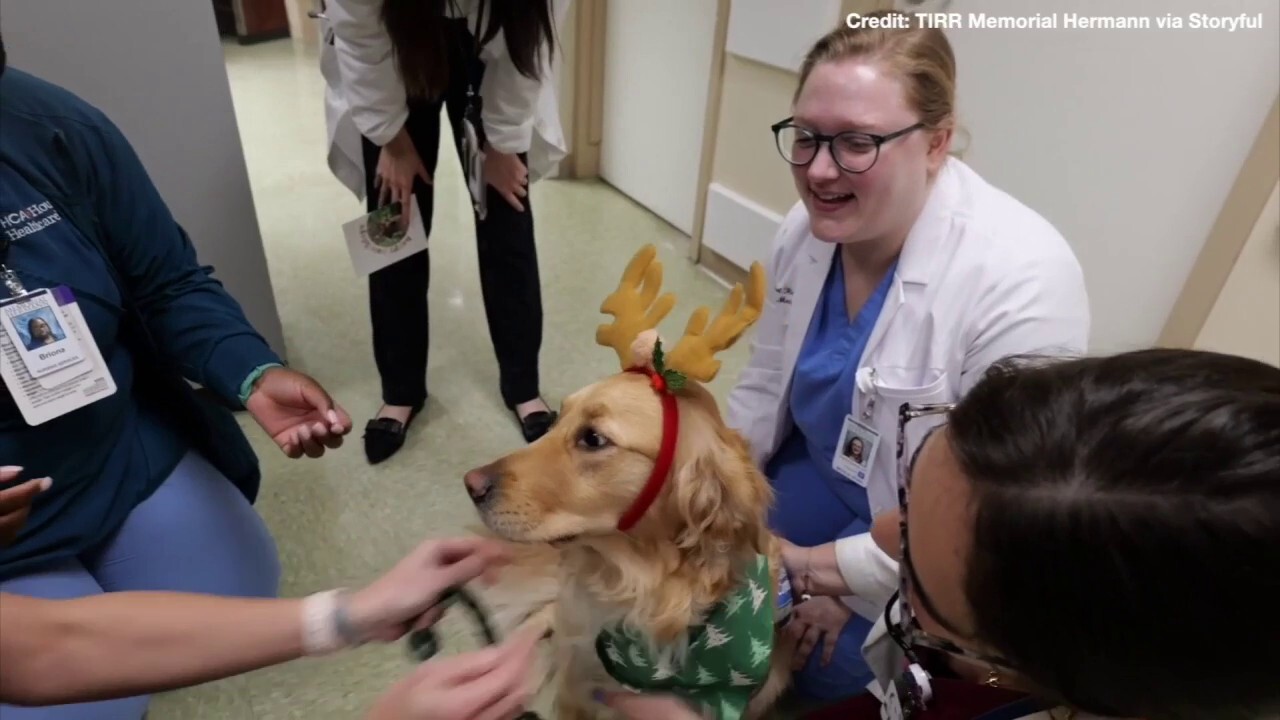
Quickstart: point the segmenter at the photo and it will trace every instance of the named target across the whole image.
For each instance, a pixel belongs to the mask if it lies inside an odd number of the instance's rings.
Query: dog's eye
[[[588,450],[598,450],[608,446],[610,442],[609,440],[591,428],[586,428],[579,434],[578,444]]]

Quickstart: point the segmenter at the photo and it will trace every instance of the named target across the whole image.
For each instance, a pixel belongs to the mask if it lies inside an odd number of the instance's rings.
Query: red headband
[[[626,372],[648,375],[652,387],[660,396],[663,406],[663,433],[659,452],[651,475],[644,487],[631,506],[620,519],[617,526],[620,531],[628,531],[640,520],[659,495],[670,473],[674,458],[679,426],[678,403],[673,391],[683,385],[683,377],[671,371],[662,372],[646,367],[634,367]],[[662,355],[658,355],[658,364]]]

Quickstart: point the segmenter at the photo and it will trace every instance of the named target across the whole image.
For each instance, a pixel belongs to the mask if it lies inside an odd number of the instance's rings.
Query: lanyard
[[[876,405],[876,382],[877,374],[874,368],[863,367],[858,370],[855,377],[856,384],[863,401],[862,419],[868,422],[873,418]]]
[[[0,279],[11,297],[16,297],[27,294],[27,292],[20,279],[15,272],[8,267],[7,263],[9,252],[12,242],[8,237],[0,237]]]

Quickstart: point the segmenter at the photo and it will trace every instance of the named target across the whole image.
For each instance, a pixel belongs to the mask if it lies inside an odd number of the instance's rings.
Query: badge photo
[[[69,330],[66,319],[61,310],[53,301],[51,293],[46,289],[4,301],[0,309],[9,335],[14,341],[14,346],[32,378],[39,378],[66,369],[84,361],[86,357],[76,335]]]
[[[879,433],[873,428],[857,420],[851,415],[846,417],[833,460],[833,468],[844,477],[864,487],[868,484],[868,477],[873,466],[880,439]]]

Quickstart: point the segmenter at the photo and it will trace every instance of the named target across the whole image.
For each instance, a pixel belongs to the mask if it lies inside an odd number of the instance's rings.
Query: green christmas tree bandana
[[[752,695],[767,679],[774,639],[775,599],[766,556],[760,555],[749,569],[742,585],[712,610],[704,624],[690,629],[690,649],[680,667],[675,667],[667,657],[653,656],[645,639],[628,629],[620,627],[607,629],[598,636],[596,644],[597,654],[611,677],[628,688],[646,693],[663,692],[678,695],[707,709],[719,720],[740,720]]]

